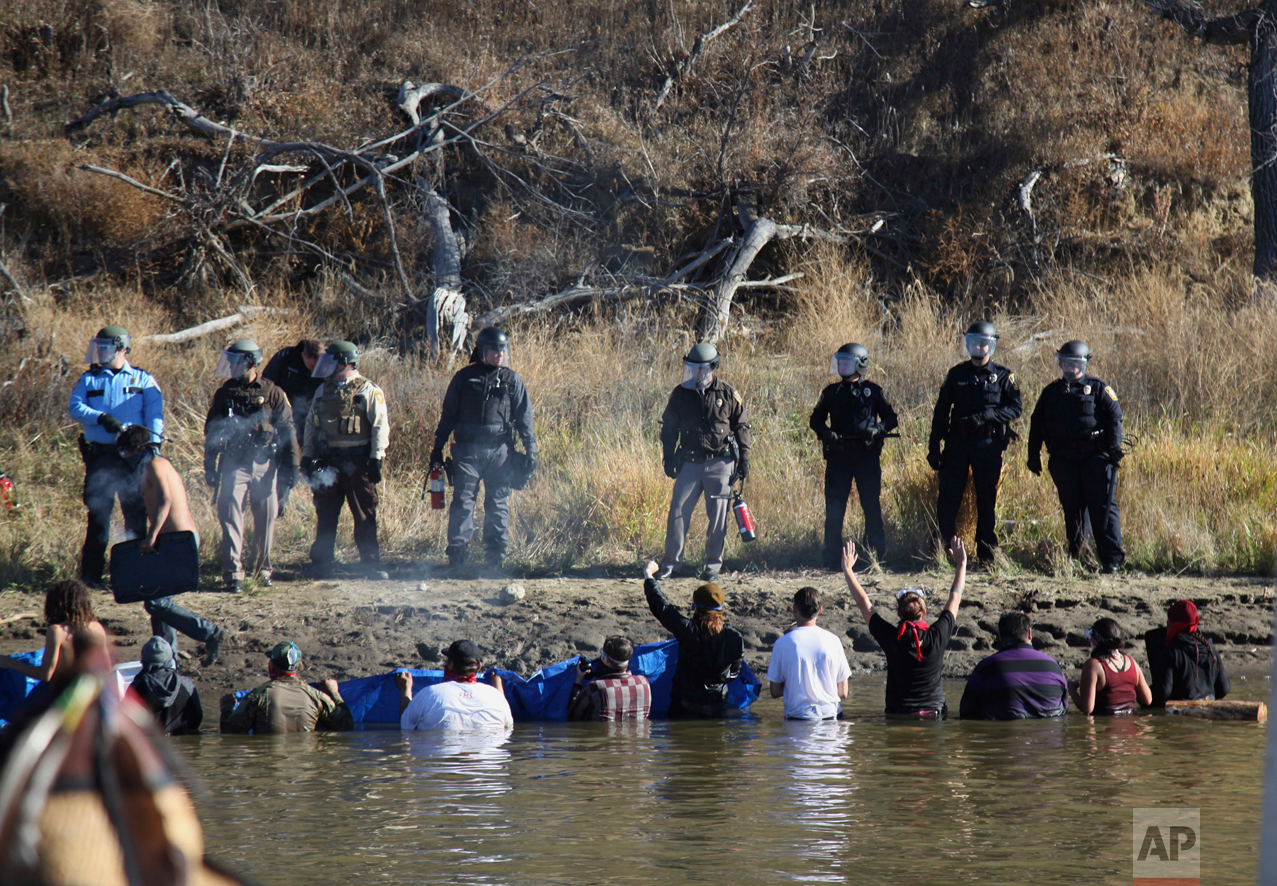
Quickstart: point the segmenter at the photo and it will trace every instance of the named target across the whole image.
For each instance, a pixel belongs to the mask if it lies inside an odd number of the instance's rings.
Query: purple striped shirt
[[[1059,664],[1050,656],[1035,650],[1027,642],[1009,645],[978,663],[969,677],[960,705],[960,714],[963,719],[1008,720],[1060,716],[1067,711],[1067,681]]]

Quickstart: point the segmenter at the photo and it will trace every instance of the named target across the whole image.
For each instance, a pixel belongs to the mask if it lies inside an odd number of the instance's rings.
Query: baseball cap
[[[295,643],[291,641],[285,641],[277,644],[268,651],[266,655],[277,669],[290,672],[296,671],[302,660],[302,653]]]
[[[163,637],[153,636],[141,649],[141,660],[144,665],[164,665],[174,662],[174,653],[172,647]]]
[[[456,640],[446,650],[445,656],[452,663],[459,666],[472,666],[477,668],[481,661],[481,650],[470,640]]]
[[[694,606],[710,610],[721,610],[724,605],[724,592],[717,584],[710,582],[700,586],[694,591],[692,601]]]

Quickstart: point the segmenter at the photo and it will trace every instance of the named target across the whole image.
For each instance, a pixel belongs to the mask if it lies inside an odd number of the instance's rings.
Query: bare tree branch
[[[752,7],[754,0],[747,0],[732,18],[708,32],[697,37],[690,52],[667,78],[662,86],[648,116],[655,116],[666,100],[674,84],[684,79],[691,70],[702,53],[706,45],[740,22]]]
[[[173,201],[181,203],[185,201],[183,197],[151,187],[125,174],[120,172],[86,164],[76,167],[81,170],[110,177],[124,182],[147,193]]]

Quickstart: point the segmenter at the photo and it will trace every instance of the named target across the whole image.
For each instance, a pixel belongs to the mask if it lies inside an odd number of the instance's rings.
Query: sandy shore
[[[237,596],[212,591],[181,595],[181,604],[223,626],[227,635],[219,663],[203,669],[194,658],[181,666],[195,681],[214,725],[217,697],[232,688],[249,688],[265,679],[264,651],[281,639],[295,640],[306,655],[306,676],[341,680],[384,672],[397,666],[439,667],[441,649],[458,637],[479,642],[490,663],[525,675],[579,653],[594,654],[608,634],[621,633],[640,643],[668,637],[647,611],[640,578],[432,578],[427,570],[407,570],[391,581],[278,581],[273,588]],[[975,572],[969,577],[955,636],[946,659],[945,676],[962,677],[991,649],[1000,613],[1018,606],[1032,612],[1036,643],[1074,672],[1088,653],[1082,632],[1101,616],[1115,617],[1131,637],[1164,622],[1165,606],[1178,598],[1192,598],[1201,610],[1204,630],[1214,639],[1231,674],[1264,673],[1271,663],[1274,593],[1273,579],[1130,575],[1071,579]],[[747,662],[762,675],[773,643],[791,622],[790,601],[794,590],[810,584],[827,595],[820,624],[843,637],[853,669],[864,674],[884,669],[884,660],[855,609],[840,574],[812,573],[728,573],[720,581],[728,596],[729,620],[744,636]],[[0,654],[29,650],[43,645],[42,594],[11,591],[0,594]],[[117,660],[136,659],[151,630],[141,604],[118,605],[104,592],[95,594],[95,609],[118,644]],[[894,613],[894,591],[902,587],[925,586],[934,613],[949,590],[947,573],[870,573],[861,579],[873,602]],[[673,603],[687,605],[698,580],[670,580],[662,584]],[[516,603],[503,603],[502,590],[510,585],[521,585],[527,595]],[[199,645],[180,637],[181,649],[198,654]],[[1142,641],[1131,652],[1147,667]]]

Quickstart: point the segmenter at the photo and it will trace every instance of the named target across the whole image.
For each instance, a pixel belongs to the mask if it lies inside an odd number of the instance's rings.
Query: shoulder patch
[[[733,395],[735,399],[738,404],[744,404],[741,396],[738,391],[733,390]]]
[[[1112,387],[1107,385],[1106,384],[1104,390],[1115,403],[1118,399]]]
[[[1018,386],[1015,375],[1012,371],[1008,377],[1008,381],[1013,388]]]
[[[384,393],[379,389],[374,389],[374,396],[377,402],[383,404],[385,403]]]

